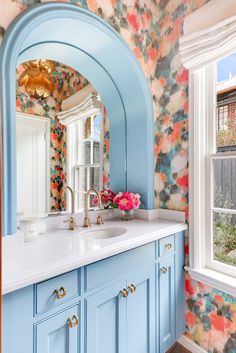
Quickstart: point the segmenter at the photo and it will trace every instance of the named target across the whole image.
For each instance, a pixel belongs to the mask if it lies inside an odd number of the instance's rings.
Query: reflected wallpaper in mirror
[[[109,187],[109,122],[105,108],[100,100],[99,95],[85,77],[70,67],[58,62],[53,62],[43,79],[44,84],[52,90],[45,96],[40,97],[42,77],[37,76],[38,88],[35,92],[31,78],[39,67],[33,62],[35,66],[24,63],[18,66],[16,71],[17,79],[16,95],[17,125],[17,209],[18,217],[27,217],[69,210],[67,206],[67,196],[65,190],[67,185],[71,186],[75,192],[76,198],[76,211],[84,209],[84,194],[89,187],[100,189]],[[48,69],[42,66],[42,71]]]

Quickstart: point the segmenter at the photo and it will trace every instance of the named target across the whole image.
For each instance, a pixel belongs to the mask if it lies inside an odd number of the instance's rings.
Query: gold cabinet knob
[[[167,243],[166,245],[165,243],[165,247],[167,250],[171,250],[172,248],[172,244],[171,243]]]
[[[58,290],[59,289],[55,289],[54,291],[54,295],[55,294],[57,299],[61,299],[67,295],[67,291],[66,288],[62,287]]]
[[[125,287],[124,289],[120,291],[120,295],[125,298],[127,297],[129,293],[127,289]]]
[[[168,269],[167,268],[163,266],[160,270],[160,272],[164,274],[167,273]]]
[[[78,325],[79,321],[78,317],[75,315],[73,315],[71,319],[70,317],[68,320],[68,323],[70,327],[71,328],[72,328]]]
[[[135,293],[137,289],[137,288],[134,284],[130,284],[128,287],[128,291],[129,289],[131,293]]]

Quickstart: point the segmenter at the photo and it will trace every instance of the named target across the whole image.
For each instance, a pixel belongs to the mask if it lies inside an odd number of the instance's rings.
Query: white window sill
[[[205,268],[198,269],[194,269],[186,266],[185,269],[190,275],[192,279],[203,283],[210,286],[211,287],[219,290],[229,294],[235,297],[236,297],[236,278]]]

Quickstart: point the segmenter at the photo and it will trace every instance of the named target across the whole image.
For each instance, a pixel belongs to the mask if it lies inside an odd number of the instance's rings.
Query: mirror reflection
[[[52,213],[65,212],[71,212],[70,194],[66,186],[70,186],[75,195],[75,212],[85,209],[85,194],[88,189],[93,188],[99,190],[109,187],[109,120],[105,108],[97,91],[89,81],[78,72],[62,63],[39,59],[18,65],[16,72],[17,78],[16,99],[17,171],[17,212],[18,218],[46,215]]]

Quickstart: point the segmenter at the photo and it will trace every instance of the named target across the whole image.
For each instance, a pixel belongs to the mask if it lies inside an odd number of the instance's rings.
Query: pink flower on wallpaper
[[[158,50],[155,48],[149,47],[148,50],[148,55],[149,59],[154,60],[152,61],[156,61],[158,56]]]
[[[179,72],[176,78],[177,83],[181,84],[184,83],[186,83],[184,84],[188,83],[188,70],[184,69],[183,70]]]
[[[144,12],[141,17],[141,21],[143,29],[148,29],[150,25],[151,16],[149,12]]]
[[[138,32],[139,28],[138,18],[136,13],[132,12],[127,12],[126,17],[127,20],[131,27],[134,32]]]

